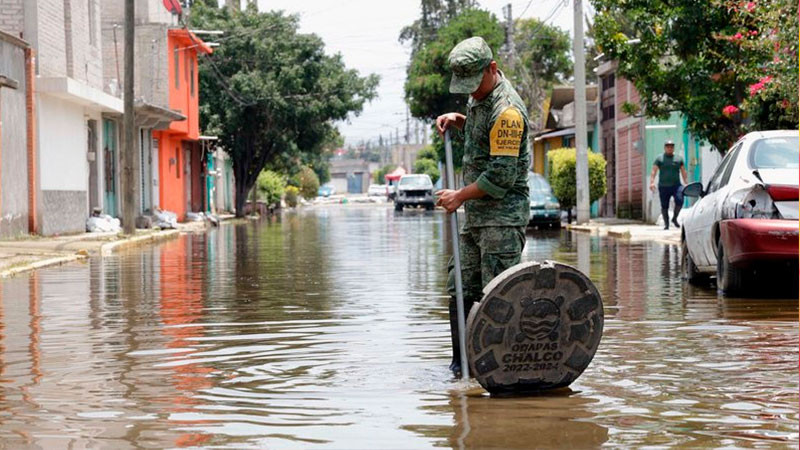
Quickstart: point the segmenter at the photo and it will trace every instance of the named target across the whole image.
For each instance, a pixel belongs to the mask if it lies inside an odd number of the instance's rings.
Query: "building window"
[[[96,28],[96,9],[95,0],[87,0],[88,12],[88,21],[89,23],[88,27],[89,35],[89,39],[90,45],[95,46],[97,45]]]
[[[188,63],[189,63],[190,67],[190,88],[191,96],[194,97],[195,95],[195,61],[193,57]]]
[[[185,80],[188,86],[189,83],[189,70],[190,72],[189,66],[191,63],[188,51],[184,51],[184,70]]]
[[[178,46],[176,45],[174,48],[174,79],[175,89],[179,89],[179,55],[180,55]]]
[[[606,107],[602,108],[602,120],[610,120],[615,118],[615,104],[614,106],[613,104]]]
[[[181,170],[180,151],[178,147],[176,147],[175,150],[176,171],[176,177],[179,178],[181,177],[181,173],[180,175]]]
[[[607,90],[615,87],[615,78],[614,74],[611,74],[607,76],[602,78],[602,90]]]

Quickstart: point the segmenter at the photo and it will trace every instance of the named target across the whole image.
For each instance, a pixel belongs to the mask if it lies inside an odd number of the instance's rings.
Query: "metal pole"
[[[574,0],[574,27],[573,51],[575,60],[574,70],[575,76],[575,93],[576,153],[577,223],[581,224],[588,223],[590,216],[588,167],[587,132],[586,113],[585,70],[583,16],[582,0]]]
[[[462,286],[460,257],[459,236],[459,230],[457,216],[457,211],[449,214],[450,223],[453,246],[454,272],[456,292],[458,335],[460,347],[461,367],[463,380],[469,380],[469,372],[466,351],[466,338],[465,311]],[[448,189],[456,189],[452,155],[452,150],[450,136],[450,130],[445,130],[445,139],[446,165]]]
[[[134,169],[133,165],[135,149],[135,133],[134,106],[133,102],[134,96],[134,0],[125,0],[124,51],[124,118],[123,122],[124,134],[124,144],[122,154],[122,165],[121,188],[123,199],[123,225],[125,234],[130,235],[135,233],[136,200],[137,184],[134,178]]]

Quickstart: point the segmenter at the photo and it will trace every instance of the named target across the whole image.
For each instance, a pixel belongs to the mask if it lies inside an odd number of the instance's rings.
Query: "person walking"
[[[680,155],[675,155],[674,150],[675,146],[673,140],[666,140],[664,143],[664,153],[657,157],[652,167],[650,179],[650,190],[654,192],[656,188],[655,182],[655,178],[657,171],[659,174],[659,179],[658,186],[661,209],[665,230],[669,230],[669,204],[670,198],[674,198],[674,209],[672,222],[676,227],[680,228],[677,219],[683,204],[683,197],[682,193],[683,187],[687,182],[687,175],[683,159]],[[683,180],[683,184],[681,182],[681,176]]]
[[[445,189],[437,192],[437,204],[453,214],[464,203],[466,219],[460,234],[461,266],[465,314],[482,298],[482,289],[496,276],[508,268],[519,263],[525,240],[525,228],[529,219],[529,196],[527,180],[531,159],[527,144],[528,136],[528,113],[523,101],[500,70],[487,43],[480,37],[472,37],[457,44],[449,54],[448,61],[452,74],[450,92],[456,94],[469,94],[466,115],[455,112],[440,115],[436,120],[437,131],[443,135],[450,127],[462,130],[464,137],[464,153],[462,163],[462,173],[465,186],[457,190]],[[453,355],[450,369],[457,378],[461,376],[461,368],[453,262],[452,257],[448,269],[449,310]]]

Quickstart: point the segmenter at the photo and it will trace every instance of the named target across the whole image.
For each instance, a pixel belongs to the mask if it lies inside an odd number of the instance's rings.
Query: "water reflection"
[[[797,301],[776,299],[733,299],[718,297],[714,289],[690,287],[679,281],[680,249],[653,243],[633,244],[564,232],[531,231],[522,259],[554,259],[584,268],[605,298],[606,333],[593,363],[569,391],[538,397],[491,399],[475,386],[464,387],[448,380],[449,336],[444,285],[450,238],[444,214],[416,211],[395,214],[389,208],[328,208],[292,213],[263,222],[229,226],[109,258],[42,270],[2,281],[0,291],[0,441],[8,447],[170,447],[287,448],[308,447],[355,448],[495,447],[702,446],[798,445]]]

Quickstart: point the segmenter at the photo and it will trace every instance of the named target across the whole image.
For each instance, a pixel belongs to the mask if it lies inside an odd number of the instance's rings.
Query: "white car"
[[[714,273],[717,277],[717,287],[727,293],[743,292],[755,279],[754,275],[787,268],[796,276],[798,259],[798,159],[800,155],[798,148],[798,130],[753,132],[741,138],[726,154],[706,187],[699,183],[692,183],[685,187],[684,196],[700,197],[682,223],[683,268],[683,276],[691,283],[698,283]]]
[[[368,189],[368,196],[372,197],[373,196],[388,196],[388,190],[386,185],[382,184],[371,184]]]
[[[404,207],[411,206],[423,207],[427,210],[433,210],[435,205],[435,201],[433,193],[434,186],[429,175],[425,174],[408,174],[401,177],[397,186],[396,195],[394,200],[396,211],[402,211]]]

